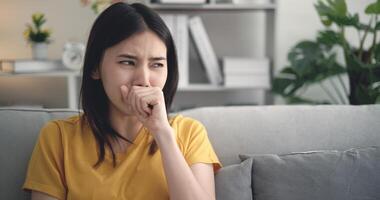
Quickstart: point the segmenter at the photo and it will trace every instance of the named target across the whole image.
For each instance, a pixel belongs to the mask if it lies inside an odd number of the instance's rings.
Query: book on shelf
[[[36,73],[45,72],[60,71],[65,70],[65,68],[61,61],[62,60],[39,60],[25,59],[21,59],[19,60],[0,60],[0,71],[3,73]]]
[[[195,84],[199,84],[199,83],[203,84],[207,84],[210,85],[209,78],[208,80],[207,74],[205,68],[204,68],[198,52],[197,51],[194,40],[192,37],[189,37],[189,66],[191,66],[189,70],[189,83],[190,85]]]
[[[209,80],[212,85],[220,85],[223,81],[222,71],[221,70],[217,58],[206,31],[203,23],[201,17],[195,16],[189,19],[189,29],[192,37],[195,43],[196,49],[199,54]]]
[[[181,14],[177,15],[171,14],[162,14],[161,17],[169,29],[173,37],[177,52],[178,64],[179,78],[178,87],[185,87],[189,85],[189,41],[188,28],[187,23],[188,19],[187,15],[183,15]]]

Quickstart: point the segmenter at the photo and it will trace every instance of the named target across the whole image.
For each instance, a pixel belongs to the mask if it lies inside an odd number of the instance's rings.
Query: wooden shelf
[[[276,9],[276,5],[274,3],[258,4],[230,4],[226,3],[220,4],[204,4],[196,5],[176,4],[153,4],[153,3],[148,6],[158,11],[261,11],[265,10],[269,11],[273,11]]]

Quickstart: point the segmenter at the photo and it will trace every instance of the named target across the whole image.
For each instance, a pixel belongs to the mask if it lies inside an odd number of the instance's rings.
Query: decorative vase
[[[41,42],[39,43],[32,43],[32,55],[33,59],[40,60],[42,60],[47,59],[48,55],[47,56],[48,52],[47,53],[48,44],[46,43]]]

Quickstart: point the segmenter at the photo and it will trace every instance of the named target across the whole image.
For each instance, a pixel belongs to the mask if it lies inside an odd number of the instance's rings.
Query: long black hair
[[[109,118],[109,101],[104,89],[101,79],[95,81],[90,75],[101,66],[100,64],[106,49],[111,47],[137,33],[149,30],[153,32],[165,43],[167,52],[168,75],[163,90],[167,114],[169,117],[169,110],[176,92],[178,83],[178,74],[177,57],[174,43],[169,30],[159,15],[147,6],[138,3],[130,4],[120,2],[112,5],[102,12],[93,24],[88,40],[84,61],[82,82],[80,95],[83,111],[82,124],[87,122],[91,129],[97,141],[99,151],[98,160],[93,167],[97,167],[105,160],[105,148],[108,147],[112,151],[113,166],[116,166],[115,154],[110,140],[116,140],[120,138],[128,142],[133,143],[112,129]],[[156,142],[153,140],[148,151],[152,156],[158,149]]]

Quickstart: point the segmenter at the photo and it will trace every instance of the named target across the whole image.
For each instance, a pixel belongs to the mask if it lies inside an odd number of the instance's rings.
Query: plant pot
[[[48,49],[48,44],[46,43],[32,43],[32,55],[33,59],[40,60],[42,60],[47,59],[48,55],[46,54],[48,54],[47,47]]]

